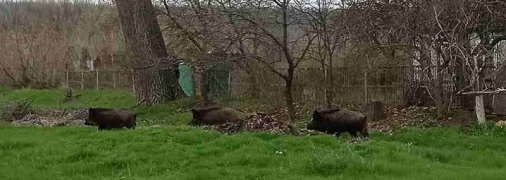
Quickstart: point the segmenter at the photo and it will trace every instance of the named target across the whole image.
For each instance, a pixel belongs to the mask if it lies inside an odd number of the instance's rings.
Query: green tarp
[[[179,71],[180,75],[178,81],[179,84],[184,93],[188,96],[193,96],[194,92],[193,91],[193,83],[192,72],[191,68],[187,65],[181,64],[179,64]]]
[[[228,89],[229,91],[229,65],[220,65],[208,70],[204,73],[204,79],[209,85],[210,94],[213,96],[225,96],[229,94]],[[179,64],[179,71],[180,75],[178,81],[179,84],[184,93],[188,96],[193,96],[194,94],[192,72],[192,70],[190,66],[182,64]]]

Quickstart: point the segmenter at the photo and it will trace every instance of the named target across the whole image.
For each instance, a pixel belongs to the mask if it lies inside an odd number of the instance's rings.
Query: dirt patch
[[[391,133],[397,129],[409,127],[423,128],[436,127],[461,127],[468,126],[472,121],[473,114],[471,112],[460,110],[454,110],[449,113],[447,117],[436,117],[436,111],[435,107],[421,107],[412,106],[405,108],[387,107],[385,111],[386,111],[386,119],[380,121],[368,123],[369,127],[369,131],[373,132],[377,131],[385,133]]]

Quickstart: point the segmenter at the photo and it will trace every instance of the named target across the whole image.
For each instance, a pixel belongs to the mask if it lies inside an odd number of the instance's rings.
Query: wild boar
[[[107,130],[115,128],[121,128],[125,127],[131,129],[135,129],[136,125],[136,114],[126,110],[111,109],[103,108],[89,108],[88,119],[85,120],[85,125],[97,125],[99,130]]]
[[[244,115],[240,112],[238,110],[226,107],[222,108],[223,107],[211,107],[209,108],[201,108],[197,109],[193,108],[192,111],[193,118],[189,124],[192,125],[196,126],[203,125],[216,125],[223,124],[229,122],[234,122],[241,121]]]
[[[337,136],[343,132],[348,132],[352,136],[357,138],[357,132],[360,132],[361,136],[368,137],[367,123],[367,119],[362,113],[345,109],[332,109],[328,110],[315,110],[313,113],[312,119],[306,128],[309,129],[336,135]]]

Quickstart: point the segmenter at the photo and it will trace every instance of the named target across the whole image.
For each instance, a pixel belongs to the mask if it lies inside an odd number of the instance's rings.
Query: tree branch
[[[316,37],[316,35],[314,35],[314,36],[310,38],[303,51],[301,56],[297,59],[295,63],[295,67],[299,67],[298,66],[302,61],[305,57],[310,48],[310,47],[312,44],[312,43]]]
[[[170,7],[167,2],[167,0],[162,0],[162,4],[163,3],[166,10],[165,15],[175,24],[176,28],[180,29],[187,38],[196,46],[199,51],[203,52],[205,51],[195,38],[191,35],[191,33],[178,22],[177,21],[171,14],[170,11]]]
[[[264,59],[258,56],[252,56],[260,62],[262,63],[272,72],[284,79],[287,79],[288,77],[282,73],[280,72],[269,63],[263,60]]]

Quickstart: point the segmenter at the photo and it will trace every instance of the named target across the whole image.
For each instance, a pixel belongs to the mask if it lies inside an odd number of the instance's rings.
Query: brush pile
[[[50,127],[57,126],[69,126],[84,125],[84,122],[88,114],[88,110],[79,109],[77,110],[34,110],[31,105],[31,101],[24,100],[14,103],[10,103],[7,107],[2,110],[2,119],[6,121],[16,125],[33,126],[46,126]]]
[[[270,114],[264,113],[253,113],[248,115],[243,121],[239,122],[230,122],[216,126],[211,127],[223,133],[231,134],[240,132],[244,131],[251,132],[267,132],[275,134],[285,134],[292,133],[293,129],[285,119],[284,111],[280,110]]]

